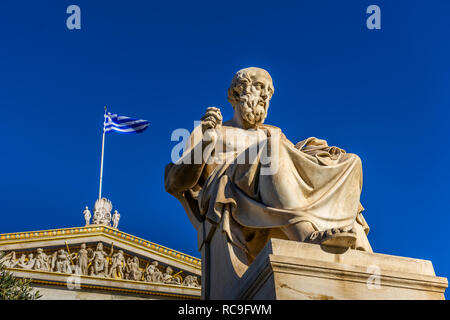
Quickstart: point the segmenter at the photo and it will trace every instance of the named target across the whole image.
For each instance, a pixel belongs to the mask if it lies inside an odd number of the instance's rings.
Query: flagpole
[[[102,183],[103,167],[104,153],[105,135],[105,119],[104,122],[103,133],[102,142],[102,146],[101,163],[100,175],[99,192],[99,200],[101,199],[102,187]],[[106,104],[104,108],[105,110],[105,115],[107,110]]]

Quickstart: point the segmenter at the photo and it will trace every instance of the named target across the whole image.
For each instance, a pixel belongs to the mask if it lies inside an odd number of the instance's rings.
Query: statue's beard
[[[266,106],[268,105],[268,101],[263,99],[260,97],[256,97],[252,95],[244,95],[240,97],[240,101],[238,102],[238,106],[240,109],[243,120],[252,125],[262,124],[266,117]]]

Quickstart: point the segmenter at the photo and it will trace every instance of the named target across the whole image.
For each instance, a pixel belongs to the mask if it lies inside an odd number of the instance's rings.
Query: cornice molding
[[[201,288],[186,287],[182,287],[174,285],[159,283],[149,283],[138,281],[80,275],[72,275],[63,273],[32,270],[27,270],[16,268],[8,268],[6,269],[12,272],[18,277],[23,278],[30,279],[31,283],[53,286],[67,287],[67,278],[79,277],[80,281],[79,285],[81,289],[95,289],[109,292],[113,291],[117,292],[159,296],[163,296],[186,299],[200,299],[201,292]],[[98,283],[96,284],[88,280],[93,280]],[[140,288],[130,288],[134,285]],[[165,289],[173,292],[164,292]],[[187,291],[192,293],[181,292],[183,291]],[[148,290],[142,289],[143,288],[148,288]]]

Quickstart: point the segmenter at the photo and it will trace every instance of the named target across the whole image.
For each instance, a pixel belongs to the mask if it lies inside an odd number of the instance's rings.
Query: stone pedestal
[[[431,261],[352,250],[348,250],[342,253],[336,253],[333,248],[326,248],[316,245],[276,239],[271,239],[239,280],[234,277],[232,283],[227,283],[228,290],[222,293],[221,297],[217,296],[213,298],[230,299],[318,299],[322,300],[339,299],[444,299],[444,292],[448,285],[446,278],[436,276]],[[226,283],[226,275],[222,275],[222,281]]]

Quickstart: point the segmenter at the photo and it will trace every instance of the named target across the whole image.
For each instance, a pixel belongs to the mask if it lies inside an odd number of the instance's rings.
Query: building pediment
[[[201,270],[201,260],[196,258],[123,232],[109,226],[97,225],[90,225],[85,227],[81,227],[35,231],[4,234],[0,234],[0,250],[7,253],[2,259],[5,266],[17,276],[32,279],[32,283],[36,285],[59,287],[66,294],[71,293],[79,295],[79,291],[89,290],[93,292],[113,293],[137,296],[184,298],[199,298],[201,294],[200,282]],[[93,294],[91,298],[99,295]]]

